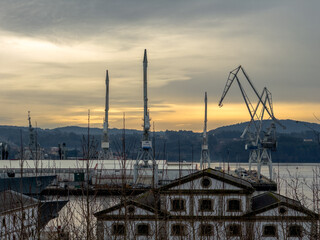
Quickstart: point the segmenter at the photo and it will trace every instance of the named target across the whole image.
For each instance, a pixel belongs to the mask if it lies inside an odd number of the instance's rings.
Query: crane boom
[[[243,74],[254,92],[257,97],[259,101],[263,106],[267,112],[270,118],[271,118],[279,125],[284,129],[286,129],[286,127],[280,123],[280,121],[274,117],[273,110],[271,107],[269,111],[269,109],[266,104],[266,102],[262,100],[263,93],[260,95],[254,86],[248,75],[242,66],[240,64],[240,66],[230,72],[221,98],[219,102],[219,107],[223,107],[223,101],[231,86],[235,79],[237,80],[240,89],[250,115],[252,119],[255,111],[250,109],[250,105],[252,109],[254,109],[252,105],[243,88],[239,80],[238,76],[237,76],[240,70]],[[266,94],[269,95],[268,100],[269,106],[272,106],[272,102],[271,93],[267,90]]]
[[[233,70],[229,73],[228,79],[223,92],[221,99],[219,103],[219,107],[222,107],[223,105],[222,103],[233,82],[237,75],[240,69],[241,65],[239,67]]]

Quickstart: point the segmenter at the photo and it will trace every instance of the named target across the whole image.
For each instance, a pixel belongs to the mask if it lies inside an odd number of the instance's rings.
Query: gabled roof
[[[100,217],[105,215],[116,210],[120,209],[125,206],[133,205],[140,208],[153,213],[156,214],[160,215],[164,215],[165,214],[163,211],[157,210],[154,208],[139,202],[131,199],[132,200],[123,201],[123,202],[118,204],[114,206],[101,211],[94,214],[95,217]]]
[[[39,201],[36,199],[17,192],[11,190],[7,190],[7,191],[0,192],[0,203],[1,201],[0,208],[0,214],[10,211],[20,210],[22,206],[24,208],[37,205]]]
[[[241,188],[250,192],[254,192],[254,189],[250,182],[247,181],[241,178],[233,176],[224,172],[210,168],[209,168],[202,170],[177,179],[175,180],[171,183],[159,188],[159,191],[165,190],[169,190],[171,188],[194,180],[206,176],[210,177],[237,187]]]
[[[40,215],[38,221],[39,221],[38,226],[41,228],[45,227],[48,222],[53,219],[57,217],[59,212],[69,201],[70,200],[44,200],[46,201],[42,201],[40,205],[40,211],[39,209]]]
[[[270,192],[266,192],[252,198],[251,201],[252,206],[251,204],[252,209],[253,210],[248,213],[244,215],[246,216],[250,216],[258,214],[280,206],[286,206],[293,209],[304,213],[310,216],[319,218],[319,215],[311,211],[305,207],[298,201],[291,199],[276,193]]]

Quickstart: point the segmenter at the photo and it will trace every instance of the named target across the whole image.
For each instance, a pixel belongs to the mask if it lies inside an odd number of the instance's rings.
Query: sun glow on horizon
[[[151,124],[155,124],[155,131],[174,130],[188,130],[196,132],[202,132],[204,120],[204,108],[203,104],[182,105],[176,104],[168,104],[166,108],[150,107]],[[37,123],[38,127],[45,128],[51,128],[67,126],[79,126],[86,127],[88,124],[88,109],[80,108],[71,110],[65,109],[59,114],[56,113],[51,116],[45,114],[41,114],[41,112],[31,113],[32,121]],[[251,120],[244,104],[238,103],[229,103],[220,108],[215,104],[208,104],[208,130],[214,129],[218,127],[234,124]],[[276,118],[281,119],[289,119],[313,122],[317,122],[313,114],[318,115],[313,109],[320,109],[320,104],[314,103],[278,103],[274,108]],[[142,123],[143,113],[142,108],[128,108],[112,108],[109,112],[109,128],[123,128],[123,113],[125,113],[126,128],[142,130]],[[103,126],[104,112],[103,108],[90,109],[90,126],[100,128]],[[16,121],[22,126],[27,126],[27,117]],[[14,125],[8,122],[1,124]]]

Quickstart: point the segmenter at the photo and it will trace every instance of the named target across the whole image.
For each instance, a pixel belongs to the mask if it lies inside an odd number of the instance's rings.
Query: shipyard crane
[[[36,153],[37,149],[36,144],[36,139],[34,131],[34,127],[33,129],[31,121],[30,111],[28,111],[28,115],[29,129],[28,127],[29,131],[29,150],[30,154],[29,155],[29,159],[36,159]]]
[[[101,158],[104,159],[113,159],[113,155],[111,149],[110,150],[109,136],[109,132],[108,134],[109,129],[108,116],[109,118],[108,112],[109,114],[109,74],[107,69],[106,71],[106,76],[105,83],[106,87],[105,102],[105,115],[103,129],[101,145],[102,150],[101,153]]]
[[[205,96],[204,100],[205,104],[205,112],[204,125],[203,138],[203,142],[201,152],[200,165],[200,169],[202,169],[206,166],[208,168],[210,168],[210,159],[208,147],[208,143],[207,128],[207,92],[205,92]]]
[[[271,92],[265,87],[260,95],[259,94],[243,67],[241,65],[230,72],[218,107],[223,107],[222,103],[232,84],[236,80],[240,89],[243,98],[251,118],[249,123],[242,133],[241,138],[246,136],[247,140],[245,147],[245,149],[250,151],[249,156],[249,170],[251,170],[252,163],[257,163],[257,170],[258,178],[260,178],[261,170],[261,165],[268,165],[270,178],[272,180],[272,164],[271,151],[275,151],[277,146],[275,130],[275,122],[283,128],[285,128],[274,116]],[[238,76],[240,70],[249,84],[258,100],[257,105],[254,107],[243,87]],[[262,130],[262,124],[266,114],[272,122],[269,128],[265,131]]]
[[[152,156],[152,142],[149,135],[150,129],[150,120],[148,106],[147,83],[147,70],[148,64],[147,55],[147,51],[145,48],[144,52],[143,65],[143,97],[144,107],[143,130],[143,137],[141,143],[141,149],[136,160],[136,162],[134,166],[134,183],[138,183],[138,179],[140,172],[139,170],[144,169],[152,169],[153,173],[153,181],[154,187],[156,187],[158,183],[158,166],[155,160]],[[143,164],[141,166],[140,161],[143,161]],[[152,164],[149,164],[150,159],[152,162]]]

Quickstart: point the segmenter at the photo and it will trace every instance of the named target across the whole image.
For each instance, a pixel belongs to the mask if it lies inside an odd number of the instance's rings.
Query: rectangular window
[[[149,225],[147,224],[139,224],[137,227],[137,235],[139,235],[148,236],[149,234]]]
[[[231,224],[227,226],[227,235],[231,237],[236,236],[241,236],[241,226],[238,224]]]
[[[228,203],[228,211],[241,211],[241,207],[240,200],[236,199],[231,199],[233,200],[229,200]]]
[[[183,199],[175,199],[173,200],[172,201],[172,206],[171,210],[174,211],[184,211],[185,209],[185,200]]]
[[[125,225],[123,224],[114,224],[112,227],[112,235],[125,235]]]
[[[202,199],[200,200],[199,201],[199,210],[202,211],[213,211],[213,201],[210,199]]]
[[[173,226],[172,224],[171,231],[171,235],[174,236],[184,236],[186,232],[185,225],[181,224],[174,224]]]
[[[275,225],[265,225],[263,229],[263,236],[268,237],[275,237],[277,234],[277,230]]]
[[[213,234],[213,226],[209,224],[201,224],[199,230],[199,235],[202,236],[212,236]]]
[[[288,237],[302,237],[302,226],[298,225],[291,225],[290,227],[289,225]]]

